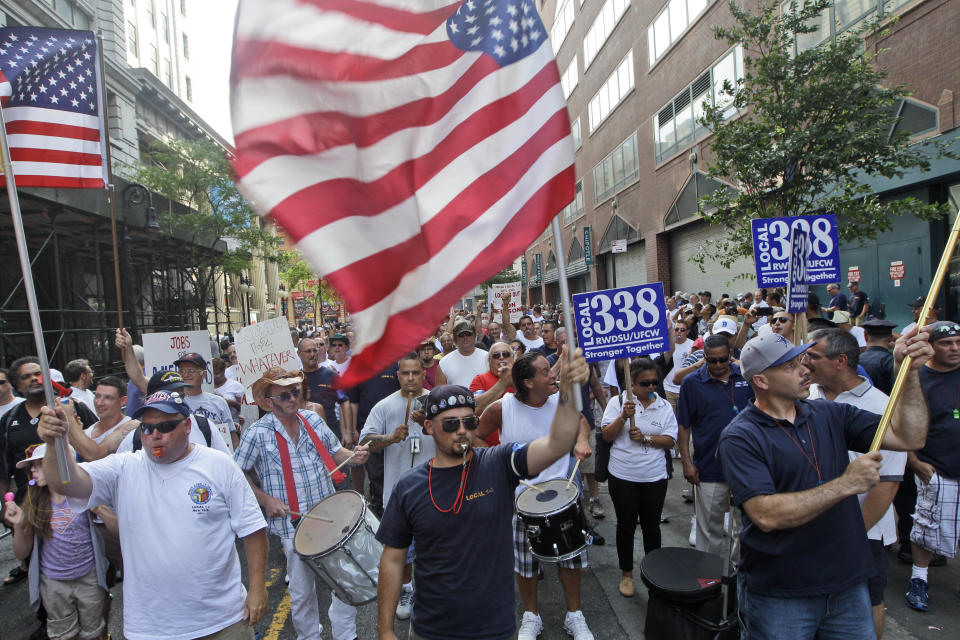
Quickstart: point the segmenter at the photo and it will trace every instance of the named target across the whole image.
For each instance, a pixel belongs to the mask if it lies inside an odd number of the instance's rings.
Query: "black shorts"
[[[868,581],[868,588],[871,604],[871,606],[877,606],[882,604],[884,600],[884,592],[888,582],[889,564],[889,559],[886,548],[880,540],[871,540],[868,541],[876,570],[876,572]]]

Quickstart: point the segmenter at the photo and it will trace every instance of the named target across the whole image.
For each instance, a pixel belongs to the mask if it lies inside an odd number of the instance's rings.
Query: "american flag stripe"
[[[11,160],[15,162],[43,162],[73,165],[86,165],[99,167],[103,159],[98,155],[77,152],[32,148],[18,148],[11,150]]]
[[[9,135],[13,136],[18,134],[39,136],[50,136],[81,141],[99,142],[99,131],[79,126],[32,121],[16,121],[7,123],[6,128]]]
[[[338,289],[350,309],[357,337],[352,345],[354,356],[343,384],[352,384],[376,373],[432,331],[434,322],[465,290],[513,261],[573,197],[573,152],[568,117],[552,52],[531,0],[486,0],[415,2],[410,0],[274,2],[241,0],[234,54],[232,109],[234,117],[238,185],[261,212],[274,218],[297,243],[307,260]],[[323,68],[313,71],[296,52],[301,49]],[[414,53],[430,46],[430,58]],[[431,19],[436,27],[426,34]]]

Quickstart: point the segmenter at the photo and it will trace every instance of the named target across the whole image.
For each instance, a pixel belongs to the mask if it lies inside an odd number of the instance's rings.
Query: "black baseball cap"
[[[350,344],[349,339],[346,334],[342,333],[335,333],[329,340],[330,344],[337,341],[342,342],[349,347]]]
[[[177,371],[169,370],[167,371],[160,371],[156,373],[150,378],[147,388],[147,394],[151,395],[158,391],[176,391],[189,386]]]
[[[176,366],[185,363],[193,364],[202,369],[206,369],[207,363],[205,359],[200,354],[191,352],[184,355],[173,363]]]

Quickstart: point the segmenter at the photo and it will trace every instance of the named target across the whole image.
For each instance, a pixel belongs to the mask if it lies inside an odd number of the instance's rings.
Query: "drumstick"
[[[545,493],[545,491],[535,485],[523,480],[519,480],[519,483],[523,485],[540,493]]]
[[[338,465],[333,469],[328,472],[331,476],[338,471],[352,459],[357,453],[355,450],[349,457],[344,460]]]
[[[578,459],[572,472],[566,484],[566,488],[569,489],[574,478],[578,470],[581,461]]]
[[[333,524],[334,520],[328,519],[320,516],[314,515],[308,514],[310,513],[304,514],[291,510],[287,510],[289,514],[302,518],[304,518],[321,521]]]

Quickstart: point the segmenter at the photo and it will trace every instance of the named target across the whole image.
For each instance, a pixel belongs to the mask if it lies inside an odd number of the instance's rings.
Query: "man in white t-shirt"
[[[212,367],[214,375],[214,393],[224,399],[230,410],[232,419],[235,424],[241,424],[241,419],[240,413],[245,390],[243,386],[238,380],[230,378],[226,376],[226,362],[220,358],[213,358],[212,363]]]
[[[671,334],[671,351],[665,352],[664,357],[670,364],[670,369],[663,380],[663,386],[667,400],[676,414],[677,410],[680,386],[674,382],[674,375],[678,369],[682,368],[683,359],[692,351],[693,341],[688,338],[689,326],[686,320],[678,317],[673,323]]]
[[[235,344],[230,344],[224,352],[225,359],[229,364],[225,370],[225,374],[228,379],[240,381],[240,368],[238,364],[238,358]]]
[[[84,431],[96,444],[101,444],[110,436],[114,434],[121,437],[110,440],[107,453],[111,453],[116,450],[116,446],[128,432],[136,428],[139,423],[124,415],[122,411],[123,406],[126,402],[126,387],[119,378],[112,376],[106,376],[97,382],[94,393],[94,402],[99,420]]]
[[[475,330],[474,325],[464,318],[459,318],[454,325],[454,336],[457,346],[457,350],[444,356],[440,361],[436,375],[436,386],[447,384],[453,384],[469,388],[473,378],[487,370],[487,351],[476,347]]]
[[[253,493],[240,469],[225,455],[189,442],[190,421],[188,407],[178,396],[162,390],[148,397],[135,417],[140,418],[144,449],[138,452],[112,455],[94,462],[78,464],[69,456],[71,482],[62,485],[54,446],[48,446],[43,469],[49,482],[81,509],[106,504],[116,512],[121,539],[136,542],[122,545],[124,565],[124,636],[130,640],[156,640],[160,631],[166,638],[200,638],[215,634],[224,638],[253,640],[253,625],[263,616],[267,607],[265,576],[267,549],[266,524]],[[45,407],[37,431],[42,440],[49,445],[67,432],[62,412]],[[244,589],[235,541],[239,537],[244,543],[250,582],[249,593]]]
[[[865,378],[857,374],[860,351],[850,332],[839,328],[814,330],[808,338],[815,344],[804,354],[803,363],[811,372],[810,400],[821,398],[850,405],[878,414],[884,413],[889,397],[875,387]],[[897,542],[897,532],[892,503],[904,474],[907,452],[880,450],[883,457],[879,471],[880,481],[869,491],[858,496],[874,561],[877,567],[877,574],[868,581],[875,631],[878,638],[882,635],[885,623],[883,596],[887,581],[889,566],[887,547]],[[862,454],[850,451],[849,456],[851,461]],[[846,314],[846,311],[835,311],[834,316]]]
[[[351,357],[348,352],[350,344],[349,337],[343,333],[336,333],[329,339],[329,350],[333,357],[332,366],[342,378],[350,364]]]
[[[530,316],[525,315],[520,318],[519,322],[520,332],[510,323],[504,323],[502,330],[506,337],[508,342],[517,339],[525,345],[527,351],[541,347],[544,343],[543,338],[537,335],[537,325]],[[504,305],[509,304],[510,296],[504,296]]]
[[[8,411],[24,401],[24,398],[13,395],[13,385],[9,378],[8,371],[6,368],[0,368],[0,418]]]
[[[90,389],[93,385],[93,380],[94,374],[88,360],[84,359],[77,359],[72,361],[68,362],[64,370],[64,378],[70,384],[71,390],[70,397],[76,401],[82,402],[92,411],[96,413],[94,405],[94,394]]]

